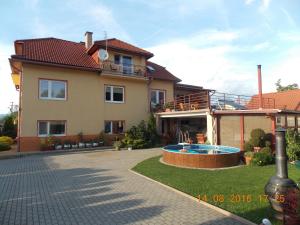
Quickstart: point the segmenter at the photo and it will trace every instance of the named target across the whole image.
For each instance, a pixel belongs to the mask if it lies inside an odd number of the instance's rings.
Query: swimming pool
[[[176,145],[168,145],[163,148],[163,161],[168,164],[184,167],[199,168],[219,168],[230,167],[239,165],[240,161],[240,149],[234,147],[214,145],[194,144],[178,144]]]

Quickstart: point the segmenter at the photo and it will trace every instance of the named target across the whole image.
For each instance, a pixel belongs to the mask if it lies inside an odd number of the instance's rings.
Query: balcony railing
[[[260,108],[259,99],[257,96],[252,97],[250,96],[229,94],[225,93],[213,92],[201,92],[197,93],[188,95],[184,95],[176,97],[174,101],[165,103],[164,105],[157,105],[151,109],[155,112],[159,112],[182,111],[190,111],[204,109],[227,110],[251,110]],[[276,104],[275,99],[271,98],[262,98],[262,109],[283,109],[286,107],[281,105]]]
[[[112,61],[107,60],[102,62],[102,67],[103,71],[107,72],[111,74],[123,75],[128,76],[137,76],[144,77],[146,74],[146,68],[145,66],[130,64],[132,65],[126,64],[128,65],[122,64],[116,64]]]
[[[189,111],[196,110],[205,109],[209,108],[209,97],[208,92],[201,92],[199,93],[192,94],[186,95],[182,95],[177,97],[171,102],[167,102],[166,104],[162,105],[156,105],[156,107],[152,111],[159,112],[182,111]]]

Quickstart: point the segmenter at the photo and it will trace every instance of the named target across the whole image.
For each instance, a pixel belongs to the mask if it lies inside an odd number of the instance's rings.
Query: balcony
[[[116,64],[112,61],[107,60],[102,62],[102,70],[107,73],[117,75],[130,76],[145,77],[146,73],[146,66],[144,66],[131,64],[124,65],[126,64]]]
[[[162,112],[191,111],[204,109],[225,110],[250,110],[259,109],[259,98],[256,96],[250,96],[230,94],[211,91],[201,92],[193,94],[188,95],[184,95],[176,97],[174,101],[165,103],[164,105],[157,105],[151,109],[155,112]],[[276,104],[275,99],[271,98],[262,98],[262,109],[284,109],[284,106]]]

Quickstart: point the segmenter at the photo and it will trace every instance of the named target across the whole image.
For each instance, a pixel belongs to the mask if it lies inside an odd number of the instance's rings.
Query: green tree
[[[15,123],[16,119],[16,118],[15,114],[10,114],[12,115],[9,115],[4,118],[4,122],[3,126],[2,135],[11,137],[12,138],[16,138],[17,134],[17,124]]]
[[[275,82],[277,92],[287,91],[288,90],[292,90],[299,89],[299,87],[297,83],[290,84],[286,86],[282,86],[281,83],[281,79],[278,79],[276,83]]]

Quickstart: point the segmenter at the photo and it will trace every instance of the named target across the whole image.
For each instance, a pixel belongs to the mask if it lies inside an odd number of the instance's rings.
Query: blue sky
[[[10,101],[17,101],[18,97],[10,79],[10,71],[7,58],[13,53],[13,41],[17,39],[44,37],[50,36],[75,41],[82,41],[85,31],[92,31],[95,39],[103,39],[105,30],[109,37],[114,37],[124,40],[153,52],[156,56],[151,60],[164,66],[175,75],[179,77],[186,83],[203,86],[225,92],[230,92],[249,95],[257,92],[256,81],[256,64],[262,64],[263,78],[263,92],[275,91],[274,83],[281,77],[283,84],[296,83],[300,84],[300,23],[300,1],[294,0],[279,1],[279,0],[190,0],[185,1],[167,0],[128,0],[108,1],[88,0],[84,1],[74,0],[57,1],[35,0],[12,0],[1,4],[0,15],[1,26],[0,39],[0,113],[6,112]]]

